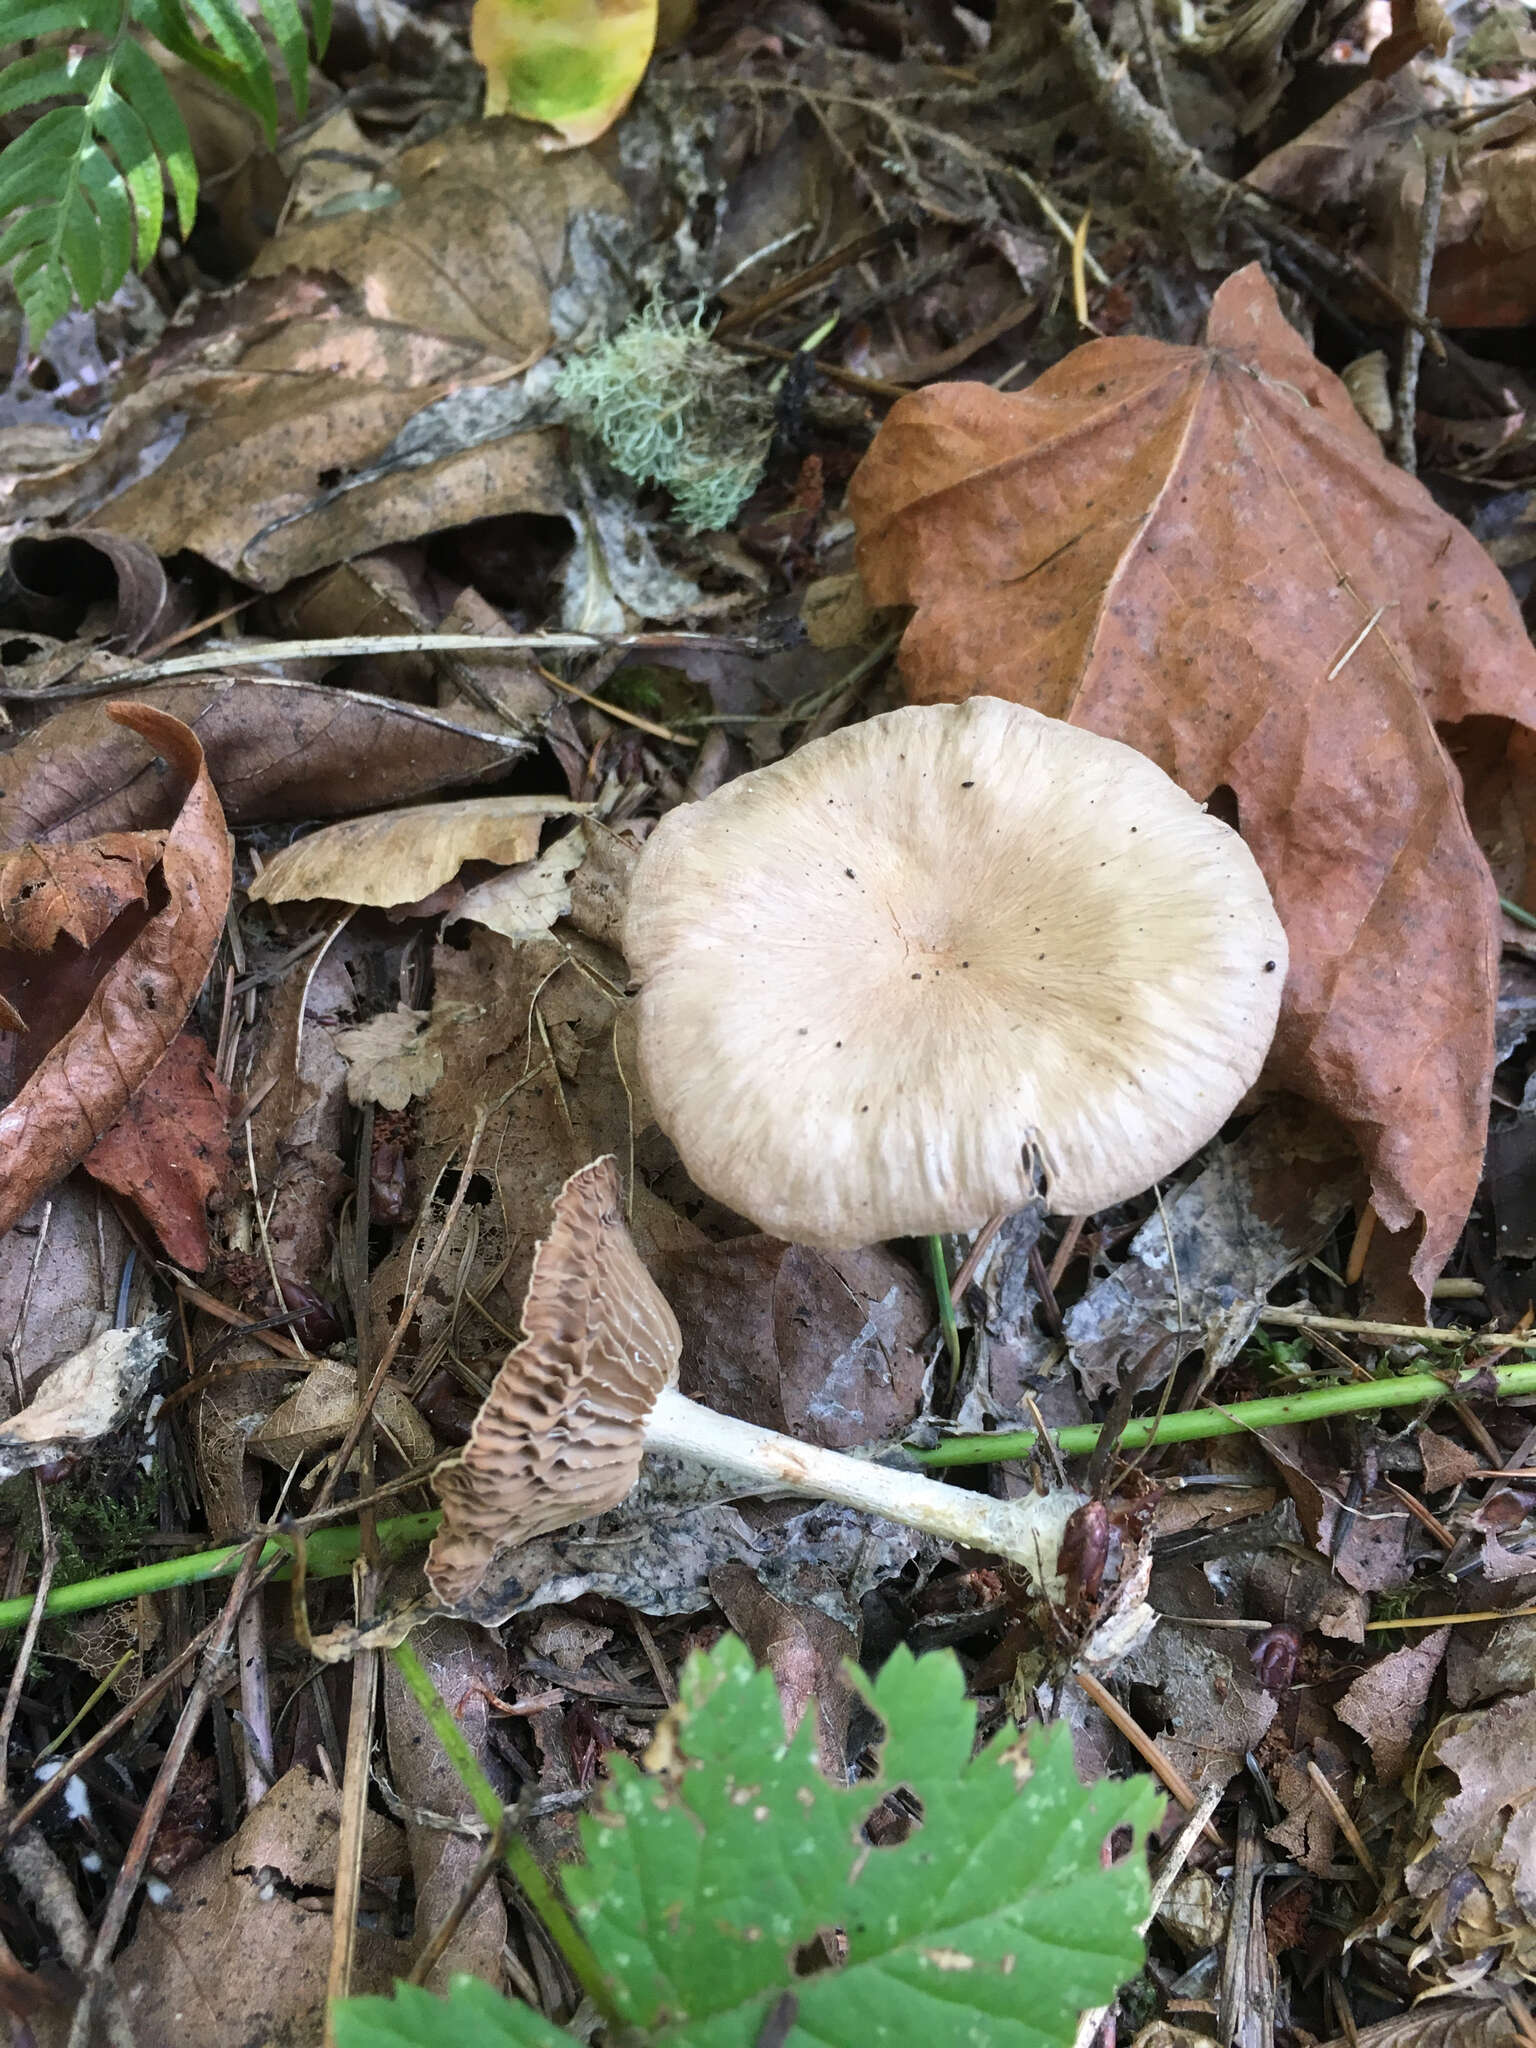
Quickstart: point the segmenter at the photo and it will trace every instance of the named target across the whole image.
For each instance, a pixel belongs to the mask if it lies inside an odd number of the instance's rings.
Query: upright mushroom
[[[1088,1213],[1139,1192],[1184,1161],[1217,1131],[1258,1075],[1276,1026],[1287,945],[1261,873],[1243,841],[1130,746],[984,695],[958,705],[906,707],[839,731],[667,814],[646,843],[634,877],[625,929],[625,953],[639,984],[640,1058],[657,1117],[699,1187],[778,1237],[829,1248],[973,1227],[1042,1193],[1057,1213]]]
[[[908,1471],[806,1444],[704,1408],[674,1391],[682,1341],[672,1311],[640,1260],[625,1223],[621,1185],[614,1159],[606,1156],[572,1174],[557,1199],[552,1231],[537,1250],[522,1313],[524,1340],[506,1356],[460,1457],[433,1476],[444,1514],[425,1568],[438,1598],[456,1606],[474,1593],[496,1553],[615,1507],[635,1485],[644,1449],[682,1452],[754,1492],[788,1492],[839,1502],[1003,1557],[1023,1567],[1037,1583],[1053,1579],[1064,1525],[1082,1497],[1066,1491],[1012,1501],[997,1500]]]

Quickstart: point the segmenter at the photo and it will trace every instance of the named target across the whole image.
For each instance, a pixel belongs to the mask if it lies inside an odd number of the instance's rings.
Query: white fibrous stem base
[[[715,1412],[667,1388],[660,1396],[645,1428],[646,1449],[683,1454],[723,1475],[742,1480],[754,1491],[794,1493],[855,1508],[948,1541],[993,1553],[1024,1569],[1036,1586],[1059,1596],[1058,1558],[1065,1524],[1084,1497],[1068,1489],[1012,1501],[999,1500],[913,1473],[809,1444]]]

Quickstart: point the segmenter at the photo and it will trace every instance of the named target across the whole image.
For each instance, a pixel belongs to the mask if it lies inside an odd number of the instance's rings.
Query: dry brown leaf
[[[882,1247],[828,1253],[759,1235],[685,1249],[659,1260],[655,1270],[683,1334],[683,1392],[705,1405],[798,1438],[842,1449],[899,1437],[921,1409],[925,1342],[932,1319],[931,1301],[908,1266]]]
[[[274,855],[247,891],[253,901],[284,902],[322,897],[381,908],[417,903],[450,881],[464,863],[484,860],[511,866],[534,859],[543,825],[550,818],[588,807],[550,796],[527,795],[467,799],[379,813],[323,828]]]
[[[1533,1759],[1536,1755],[1536,1693],[1526,1693],[1481,1710],[1449,1717],[1434,1730],[1415,1784],[1423,1833],[1420,1849],[1406,1864],[1407,1889],[1424,1904],[1425,1919],[1438,1940],[1467,1960],[1497,1945],[1499,1974],[1536,1982],[1536,1799],[1532,1798]]]
[[[335,1788],[297,1766],[280,1778],[234,1836],[173,1878],[168,1901],[142,1905],[134,1937],[113,1966],[141,2043],[175,2043],[177,2048],[229,2048],[232,2042],[318,2041],[333,1931],[329,1892],[335,1881],[340,1802]],[[372,1927],[359,1926],[352,1980],[353,1992],[384,1991],[409,1968],[410,1946]],[[367,1814],[362,1864],[367,1877],[398,1875],[403,1867],[399,1830],[381,1814]]]
[[[0,861],[0,942],[33,952],[48,952],[62,934],[84,949],[92,947],[127,906],[147,903],[149,875],[162,859],[165,832],[110,833],[81,843],[44,847],[28,845]]]
[[[288,272],[275,279],[253,279],[206,305],[194,329],[175,332],[140,366],[138,382],[114,406],[89,461],[58,475],[14,486],[17,508],[35,519],[59,512],[143,541],[164,557],[189,549],[266,592],[352,555],[479,518],[521,511],[560,515],[567,495],[557,432],[534,422],[504,353],[449,334],[389,322],[359,309],[355,292],[338,280]],[[160,462],[120,489],[145,447],[173,445]]]
[[[1421,1228],[1411,1276],[1426,1292],[1464,1223],[1482,1163],[1491,1076],[1497,945],[1496,893],[1462,808],[1458,777],[1435,728],[1477,715],[1536,723],[1536,659],[1505,581],[1469,533],[1385,457],[1340,384],[1303,346],[1256,265],[1227,280],[1213,302],[1205,348],[1178,348],[1144,338],[1090,342],[1016,396],[974,383],[933,388],[898,402],[852,483],[862,573],[873,602],[917,606],[901,655],[911,696],[925,702],[991,691],[1131,743],[1203,800],[1228,787],[1290,937],[1291,965],[1270,1078],[1341,1116],[1367,1159],[1377,1213],[1391,1232]]]
[[[352,1367],[320,1358],[297,1387],[250,1436],[250,1449],[286,1470],[301,1459],[342,1440],[352,1422],[358,1403],[357,1377]],[[436,1453],[435,1440],[399,1381],[387,1376],[380,1386],[374,1409],[376,1427],[408,1468],[423,1464]]]
[[[120,1115],[128,1098],[162,1060],[201,990],[219,940],[231,888],[231,852],[224,818],[197,739],[186,725],[147,704],[110,706],[113,717],[148,741],[190,786],[162,849],[161,876],[168,900],[99,981],[81,1018],[54,1044],[0,1116],[0,1233],[10,1230],[42,1191],[78,1163]]]
[[[234,824],[350,814],[496,776],[529,749],[516,735],[479,731],[417,705],[354,693],[318,683],[217,675],[148,687],[136,699],[189,725],[203,747],[227,819]],[[0,846],[66,841],[148,825],[164,811],[161,770],[97,700],[62,709],[0,759]]]
[[[642,1265],[625,1222],[623,1193],[615,1160],[606,1156],[573,1173],[557,1198],[550,1232],[538,1249],[521,1316],[524,1340],[509,1353],[495,1379],[460,1460],[437,1471],[432,1481],[443,1507],[443,1521],[427,1556],[426,1575],[438,1598],[450,1606],[474,1593],[499,1547],[557,1530],[616,1506],[631,1491],[640,1470],[643,1423],[662,1387],[675,1380],[682,1339],[670,1307]],[[550,1417],[567,1410],[582,1413],[586,1440],[577,1446],[566,1431],[549,1430]]]
[[[91,1177],[131,1199],[153,1229],[169,1259],[191,1272],[202,1272],[211,1257],[207,1202],[223,1185],[229,1166],[230,1091],[214,1072],[213,1058],[202,1038],[184,1031],[130,1099],[125,1111],[82,1161]]]
[[[572,906],[571,877],[585,857],[584,829],[578,826],[555,842],[541,856],[469,889],[448,922],[469,921],[479,923],[515,943],[542,937],[556,920],[570,913]]]
[[[476,1818],[472,1799],[391,1658],[384,1665],[384,1710],[391,1774],[405,1809],[405,1825],[416,1890],[413,1948],[423,1949],[453,1906],[479,1857],[479,1843],[436,1824],[436,1815]],[[494,1632],[439,1618],[416,1632],[411,1643],[480,1765],[495,1777],[503,1768],[489,1751],[490,1696],[505,1696],[509,1669],[506,1649]],[[507,1933],[507,1913],[495,1878],[485,1884],[442,1958],[425,1981],[428,1989],[443,1996],[454,1973],[463,1971],[499,1986],[501,1954]]]
[[[621,190],[586,151],[549,158],[526,125],[509,119],[455,127],[398,157],[389,174],[400,199],[386,208],[300,224],[275,237],[255,260],[253,275],[270,277],[286,269],[340,276],[356,289],[372,319],[474,344],[522,368],[543,354],[551,339],[548,298],[565,262],[568,225],[579,213],[598,212],[619,223],[629,210]]]
[[[1414,1732],[1450,1639],[1450,1628],[1434,1630],[1374,1663],[1351,1684],[1336,1708],[1339,1718],[1367,1739],[1377,1779],[1385,1784],[1398,1778],[1415,1753]]]

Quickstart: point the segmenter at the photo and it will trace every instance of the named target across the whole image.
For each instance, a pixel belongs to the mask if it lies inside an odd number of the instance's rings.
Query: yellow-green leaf
[[[487,72],[487,115],[511,113],[547,124],[571,147],[589,143],[601,135],[624,111],[642,78],[656,39],[658,0],[475,0],[470,31],[474,54]]]

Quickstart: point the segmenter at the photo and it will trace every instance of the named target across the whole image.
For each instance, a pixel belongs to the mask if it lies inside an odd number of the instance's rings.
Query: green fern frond
[[[130,267],[151,261],[160,242],[168,182],[181,234],[191,231],[199,184],[189,134],[166,80],[132,31],[145,30],[182,62],[218,84],[257,116],[271,141],[278,119],[277,83],[263,40],[236,0],[0,0],[0,51],[43,38],[70,38],[17,58],[0,71],[0,116],[34,106],[47,107],[0,155],[0,268],[6,267],[38,343],[74,300],[87,308],[114,294]],[[323,51],[330,27],[330,0],[314,0],[310,34],[295,0],[257,0],[283,64],[300,116],[307,111],[310,42]]]

